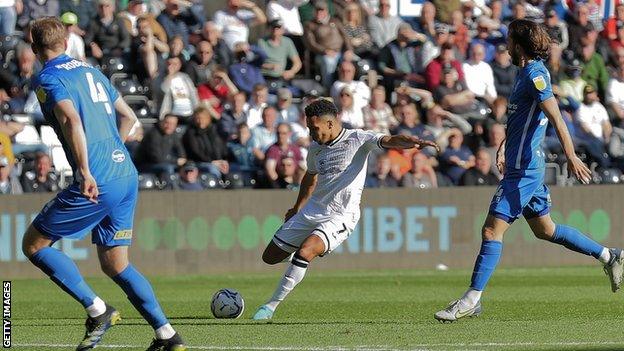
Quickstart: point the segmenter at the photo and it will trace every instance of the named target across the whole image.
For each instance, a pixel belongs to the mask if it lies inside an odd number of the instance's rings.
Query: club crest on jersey
[[[536,77],[532,79],[535,87],[537,90],[542,91],[545,89],[546,89],[547,85],[546,81],[544,77],[540,75],[541,76]]]
[[[113,151],[112,156],[112,160],[117,163],[123,162],[125,159],[125,155],[122,150],[117,149]]]
[[[42,87],[39,87],[36,91],[36,96],[40,103],[45,103],[46,99],[47,99],[47,95]]]

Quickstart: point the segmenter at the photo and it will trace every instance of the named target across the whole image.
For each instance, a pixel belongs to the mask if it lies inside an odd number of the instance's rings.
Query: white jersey
[[[367,171],[367,164],[369,153],[373,150],[382,148],[381,141],[384,135],[370,131],[365,131],[358,129],[343,129],[338,137],[329,144],[323,145],[313,142],[309,147],[307,159],[308,173],[318,174],[317,184],[311,197],[302,210],[305,215],[310,216],[341,214],[355,214],[359,218],[361,196],[363,189]]]

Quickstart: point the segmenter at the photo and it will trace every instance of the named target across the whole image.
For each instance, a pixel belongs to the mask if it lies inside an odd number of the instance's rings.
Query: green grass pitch
[[[480,317],[464,320],[451,324],[440,324],[433,319],[433,313],[463,292],[470,278],[470,271],[394,271],[316,272],[312,268],[304,280],[280,307],[271,323],[257,323],[249,320],[256,308],[270,296],[284,268],[279,266],[273,274],[247,274],[150,278],[171,322],[181,333],[192,350],[440,350],[624,350],[623,316],[624,292],[611,293],[607,279],[598,266],[587,267],[530,269],[498,269],[483,299],[484,314]],[[13,343],[16,350],[71,350],[83,336],[84,313],[80,306],[65,295],[50,280],[14,280],[13,285]],[[107,278],[87,279],[99,295],[121,312],[123,320],[106,335],[100,349],[129,350],[145,350],[152,337],[152,331],[127,301],[119,288]],[[242,293],[246,305],[244,315],[236,320],[215,320],[210,313],[210,298],[217,288],[232,287]]]

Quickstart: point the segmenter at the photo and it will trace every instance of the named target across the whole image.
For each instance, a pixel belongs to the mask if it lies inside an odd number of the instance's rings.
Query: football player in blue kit
[[[616,292],[621,285],[624,262],[622,250],[605,248],[574,228],[554,223],[550,216],[551,201],[548,187],[544,183],[545,163],[541,144],[549,121],[554,126],[566,156],[569,174],[574,176],[584,185],[590,181],[591,173],[585,164],[576,156],[571,138],[559,110],[557,101],[552,92],[550,76],[544,62],[548,55],[551,41],[549,35],[541,25],[528,20],[515,20],[509,25],[508,48],[513,64],[520,68],[509,100],[506,139],[497,153],[497,165],[504,174],[491,202],[488,215],[483,226],[481,248],[476,260],[469,289],[462,297],[434,315],[435,319],[446,322],[481,314],[481,295],[499,260],[502,252],[504,233],[515,220],[523,215],[537,238],[562,245],[568,249],[593,257],[601,262],[610,281],[612,291]]]
[[[22,244],[24,254],[62,289],[85,307],[87,314],[85,338],[76,349],[85,350],[94,348],[108,329],[120,320],[119,313],[97,296],[84,280],[74,262],[62,252],[50,246],[60,239],[80,239],[92,231],[92,243],[97,244],[97,251],[102,270],[124,291],[130,301],[148,323],[154,328],[156,337],[147,350],[187,350],[180,336],[170,325],[159,304],[149,281],[128,262],[128,247],[131,242],[134,211],[138,195],[138,176],[124,143],[137,118],[104,75],[88,64],[65,55],[67,36],[66,28],[57,18],[48,17],[35,20],[32,25],[32,49],[44,66],[33,84],[45,118],[57,134],[73,171],[76,181],[46,204],[25,233]]]

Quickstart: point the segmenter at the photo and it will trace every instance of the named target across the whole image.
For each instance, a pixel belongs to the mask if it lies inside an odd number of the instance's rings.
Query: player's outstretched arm
[[[561,115],[556,99],[552,97],[540,103],[541,110],[546,114],[548,119],[555,129],[568,161],[567,165],[569,173],[574,175],[578,180],[584,184],[588,184],[591,178],[591,173],[587,166],[578,158],[575,152],[573,142],[566,125]]]
[[[305,204],[311,196],[316,186],[318,175],[306,172],[302,180],[299,192],[298,197],[295,204],[292,208],[288,210],[285,216],[285,221],[287,221],[299,211]]]
[[[97,198],[99,193],[96,182],[90,172],[86,142],[83,126],[79,115],[74,106],[72,100],[65,99],[58,102],[54,107],[54,113],[60,125],[65,139],[68,143],[74,159],[76,163],[77,170],[79,174],[75,175],[80,182],[81,188],[81,193],[88,199],[93,202],[97,202]]]
[[[426,147],[434,147],[440,153],[440,148],[435,142],[419,139],[418,137],[407,135],[394,135],[392,136],[384,136],[381,140],[381,145],[385,148],[403,149],[407,149],[414,148],[422,149]]]
[[[119,132],[122,142],[125,143],[131,130],[134,125],[138,120],[134,112],[120,96],[114,103],[115,108],[118,116],[119,116]]]

